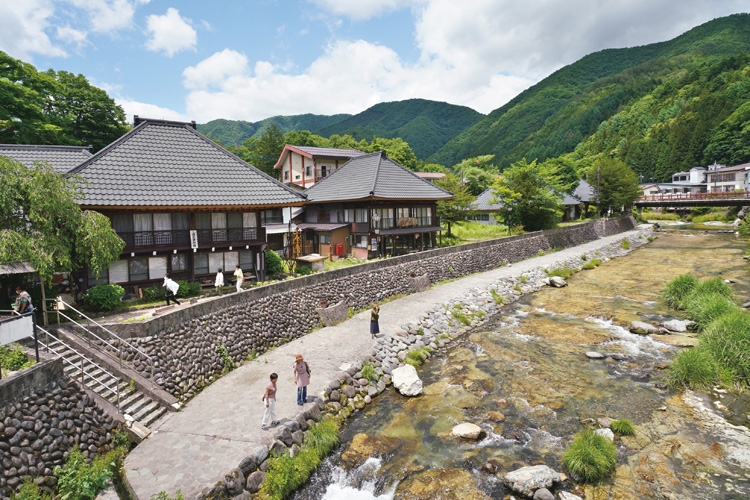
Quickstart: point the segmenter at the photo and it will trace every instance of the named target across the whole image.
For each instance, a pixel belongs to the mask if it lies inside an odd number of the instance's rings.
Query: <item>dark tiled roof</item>
[[[452,194],[419,177],[388,157],[382,151],[353,158],[329,175],[305,191],[308,197],[308,202],[350,201],[367,199],[392,200],[439,200],[452,198]]]
[[[89,185],[83,188],[84,197],[80,205],[101,207],[206,206],[280,206],[300,204],[305,200],[302,196],[224,149],[196,131],[190,124],[177,122],[142,120],[132,130],[72,171],[86,179]]]
[[[578,205],[582,202],[579,199],[573,196],[568,194],[564,194],[563,197],[562,205],[567,206]]]
[[[492,198],[495,196],[491,188],[487,189],[477,196],[476,200],[472,204],[472,208],[476,210],[487,211],[493,211],[498,210],[502,208],[502,203],[492,203]]]
[[[91,147],[71,146],[41,145],[3,145],[0,145],[0,155],[8,157],[22,164],[28,168],[34,168],[35,162],[46,162],[56,171],[60,173],[64,173],[76,167],[92,156],[89,150]]]
[[[578,199],[582,202],[589,202],[593,201],[596,197],[596,189],[584,180],[580,180],[578,185],[573,192],[572,195]]]

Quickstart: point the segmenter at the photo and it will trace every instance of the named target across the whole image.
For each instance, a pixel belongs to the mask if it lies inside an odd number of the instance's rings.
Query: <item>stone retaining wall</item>
[[[73,447],[78,446],[87,458],[111,449],[110,442],[114,421],[76,383],[64,376],[61,358],[42,362],[0,382],[0,475],[0,497],[8,497],[20,487],[25,476],[33,477],[40,486],[53,487],[58,480],[54,475],[55,467],[63,465]]]
[[[303,277],[230,295],[221,299],[200,303],[186,310],[177,311],[139,325],[129,325],[131,340],[156,359],[155,382],[164,389],[182,400],[189,399],[221,374],[225,363],[218,351],[222,345],[235,363],[307,334],[321,324],[316,310],[322,298],[333,304],[343,302],[348,309],[361,310],[372,304],[396,295],[412,293],[411,275],[426,276],[434,283],[492,269],[558,248],[567,248],[598,239],[602,234],[613,234],[636,227],[632,216],[619,219],[595,221],[589,223],[459,246],[438,249],[364,264]],[[124,357],[146,376],[146,367],[134,352]]]

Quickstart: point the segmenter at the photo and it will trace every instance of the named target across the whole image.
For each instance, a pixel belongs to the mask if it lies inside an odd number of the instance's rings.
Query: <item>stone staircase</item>
[[[156,400],[140,389],[136,383],[121,371],[113,369],[112,363],[104,363],[100,360],[102,353],[93,356],[91,352],[65,338],[71,334],[67,332],[61,333],[59,329],[53,332],[43,330],[39,337],[40,350],[62,358],[65,373],[72,378],[96,393],[118,408],[131,428],[134,421],[139,429],[138,433],[148,435],[148,428],[170,409],[174,410],[177,408],[169,408],[165,402]]]

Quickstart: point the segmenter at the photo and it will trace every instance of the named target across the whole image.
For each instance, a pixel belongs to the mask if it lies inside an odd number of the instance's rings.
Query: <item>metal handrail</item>
[[[151,370],[150,378],[153,388],[154,378],[154,361],[152,357],[133,344],[129,342],[89,317],[71,305],[66,303],[58,298],[58,304],[63,304],[65,308],[74,311],[74,312],[100,328],[145,358],[149,362]],[[118,358],[120,362],[120,366],[122,366],[122,350],[116,347],[109,342],[90,330],[85,326],[62,312],[58,305],[57,313],[82,328],[87,332],[108,345],[118,353]]]
[[[61,339],[40,326],[36,327],[44,333],[46,342],[39,341],[46,350],[56,355],[75,369],[81,373],[81,383],[88,386],[84,381],[84,375],[99,384],[99,386],[116,396],[116,406],[121,412],[120,399],[120,387],[118,383],[115,390],[98,378],[84,371],[83,366],[79,367],[74,363],[66,358],[59,352],[49,345],[50,343],[48,337],[52,338],[71,351],[79,356],[83,362],[84,359],[92,365],[116,380],[120,381],[119,377],[113,374],[71,346],[67,344]]]

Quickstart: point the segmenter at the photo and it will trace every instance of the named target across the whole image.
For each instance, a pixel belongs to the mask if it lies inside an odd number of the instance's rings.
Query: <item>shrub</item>
[[[750,314],[739,310],[735,310],[718,318],[708,325],[701,336],[701,347],[705,349],[721,367],[727,370],[746,385],[750,385]]]
[[[314,273],[312,267],[308,266],[298,266],[296,269],[296,274],[303,276],[305,275],[309,275]]]
[[[281,258],[277,253],[272,250],[265,251],[266,266],[266,270],[269,275],[276,275],[282,273],[284,269],[283,262]]]
[[[676,309],[684,309],[685,301],[693,292],[700,282],[697,277],[691,274],[683,274],[669,281],[661,292],[662,296],[668,305]]]
[[[152,302],[163,300],[165,296],[165,292],[163,287],[157,286],[155,285],[142,289],[143,294],[143,298],[145,301]]]
[[[693,293],[698,295],[717,294],[733,301],[735,296],[732,288],[720,278],[716,277],[703,280],[695,286]]]
[[[185,280],[177,280],[176,282],[179,286],[177,294],[177,298],[186,298],[192,296],[199,295],[201,292],[201,286],[200,282],[189,282]]]
[[[631,247],[629,240],[628,240],[624,238],[621,242],[621,245],[620,245],[622,249],[626,250],[630,249],[630,245]]]
[[[225,374],[233,370],[235,367],[234,363],[225,346],[221,345],[217,345],[217,351],[223,363],[223,369],[222,374]]]
[[[0,346],[0,366],[5,370],[17,371],[34,364],[33,360],[29,360],[21,346],[14,343]]]
[[[369,362],[365,362],[361,370],[362,377],[366,379],[371,382],[375,382],[378,378],[375,367],[372,363],[368,361]]]
[[[558,268],[551,270],[545,270],[548,277],[552,277],[557,276],[567,280],[567,279],[574,274],[574,270],[569,267],[565,266],[565,267]]]
[[[718,365],[710,353],[698,347],[681,351],[677,357],[673,360],[669,366],[666,377],[666,384],[672,387],[689,387],[695,389],[703,389],[713,386],[720,378],[720,371]]]
[[[97,311],[110,311],[116,308],[120,303],[121,298],[124,296],[124,290],[121,286],[114,284],[99,284],[89,289],[83,296],[87,304],[93,309]]]
[[[113,477],[123,452],[121,449],[115,449],[103,455],[97,456],[91,463],[87,463],[78,446],[74,446],[66,462],[64,467],[58,467],[55,471],[58,481],[58,491],[61,500],[75,500],[94,499],[98,492],[106,488],[108,484],[108,480]]]
[[[731,300],[719,294],[709,294],[705,295],[694,293],[687,299],[685,308],[687,314],[698,326],[702,330],[706,328],[712,321],[723,315],[737,310],[736,304]]]
[[[592,259],[592,260],[588,262],[582,266],[582,269],[589,270],[593,269],[597,267],[601,264],[601,260],[599,259]]]
[[[625,419],[620,419],[614,420],[610,423],[610,429],[616,434],[623,436],[631,436],[635,434],[635,427],[633,423],[629,420]]]
[[[595,433],[591,430],[585,430],[576,435],[572,443],[564,452],[563,459],[564,464],[575,477],[583,482],[598,482],[611,472],[616,466],[616,450],[614,444],[606,438]]]

